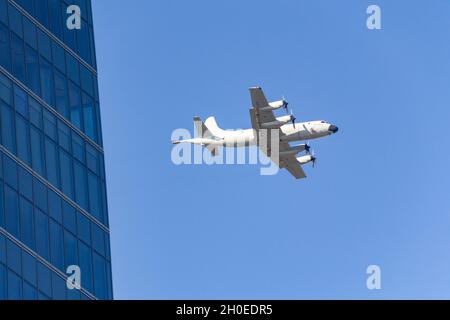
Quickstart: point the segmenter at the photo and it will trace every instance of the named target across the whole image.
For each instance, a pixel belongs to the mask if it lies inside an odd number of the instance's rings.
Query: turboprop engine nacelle
[[[288,104],[284,99],[282,100],[271,102],[267,105],[269,106],[264,107],[259,110],[264,111],[276,110],[284,107],[285,108],[286,108]]]
[[[280,156],[288,156],[294,154],[294,155],[303,151],[309,151],[310,147],[306,144],[301,144],[303,145],[294,146],[296,147],[291,147],[291,149],[285,151],[281,151],[279,152]]]
[[[306,156],[299,157],[296,159],[300,162],[299,163],[303,165],[308,163],[314,161],[314,157],[311,155],[304,155]]]
[[[279,128],[284,125],[292,121],[292,116],[288,115],[289,116],[284,116],[276,118],[276,121],[269,122],[261,124],[261,128],[268,129],[275,129]]]

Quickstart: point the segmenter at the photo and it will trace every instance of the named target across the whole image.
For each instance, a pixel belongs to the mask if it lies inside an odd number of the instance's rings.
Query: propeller
[[[310,152],[311,146],[310,148],[308,141],[305,145],[305,148],[306,154],[310,155],[312,153]]]
[[[312,166],[314,169],[317,159],[314,154],[314,151],[312,151],[311,158]]]
[[[283,107],[284,108],[287,114],[288,114],[288,106],[289,104],[286,100],[284,96],[282,97]]]
[[[295,130],[295,124],[296,118],[293,114],[292,109],[290,112],[291,123],[292,121],[292,123]]]

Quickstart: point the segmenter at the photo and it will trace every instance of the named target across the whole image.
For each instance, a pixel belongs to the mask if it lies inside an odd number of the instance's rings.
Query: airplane
[[[261,151],[265,154],[280,168],[285,168],[297,179],[307,178],[302,166],[309,163],[315,166],[316,158],[310,151],[310,147],[307,143],[291,146],[289,142],[300,141],[307,141],[324,137],[337,133],[339,129],[337,126],[322,120],[296,123],[296,119],[292,113],[277,118],[273,112],[279,109],[285,109],[288,113],[288,102],[284,99],[273,102],[268,102],[261,87],[250,87],[250,92],[252,103],[250,110],[250,116],[252,125],[252,129],[238,130],[223,130],[218,126],[214,117],[210,117],[203,123],[199,117],[194,117],[194,122],[198,137],[193,139],[179,140],[172,141],[173,144],[188,143],[205,146],[214,156],[219,155],[219,147],[244,147],[257,145]],[[279,139],[278,156],[272,152],[272,147],[269,136],[273,130],[277,131]],[[296,155],[303,152],[307,154],[299,157]],[[260,143],[262,137],[265,138],[266,143]]]

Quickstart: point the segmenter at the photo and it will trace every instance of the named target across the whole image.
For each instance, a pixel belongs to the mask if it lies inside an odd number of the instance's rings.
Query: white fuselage
[[[186,142],[197,144],[236,147],[252,146],[257,144],[257,138],[254,129],[234,130],[223,130],[217,127],[211,128],[215,126],[210,126],[210,130],[211,130],[215,138],[200,138],[190,139]],[[336,127],[324,121],[312,121],[310,122],[296,123],[295,126],[292,124],[286,124],[280,127],[282,134],[280,134],[280,140],[289,142],[296,141],[304,141],[311,140],[327,136],[337,131]]]

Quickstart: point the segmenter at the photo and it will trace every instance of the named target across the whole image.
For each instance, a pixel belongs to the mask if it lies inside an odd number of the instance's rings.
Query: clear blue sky
[[[449,139],[450,103],[450,2],[442,0],[428,1],[343,1],[323,0],[281,1],[137,0],[126,2],[93,0],[107,170],[115,297],[145,299],[211,299],[222,298],[255,299],[348,298],[450,298],[450,160]],[[339,125],[339,133],[327,139],[311,141],[319,160],[316,168],[307,167],[308,180],[297,181],[284,171],[271,177],[259,176],[259,166],[174,166],[170,160],[172,130],[178,128],[193,129],[192,117],[215,115],[220,126],[227,128],[250,128],[248,86],[261,85],[270,99],[275,100],[286,94],[299,121],[323,119]],[[382,31],[369,31],[366,27],[366,7],[375,2],[382,10]],[[366,290],[366,266],[378,264],[382,270],[382,291]]]

